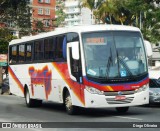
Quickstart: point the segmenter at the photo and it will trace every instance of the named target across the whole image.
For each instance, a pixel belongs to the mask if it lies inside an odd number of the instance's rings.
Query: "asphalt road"
[[[115,109],[114,108],[96,109],[86,109],[88,110],[81,109],[78,114],[73,116],[66,114],[65,110],[62,105],[54,103],[48,102],[43,102],[43,103],[42,107],[36,108],[28,108],[26,107],[24,98],[19,97],[12,95],[0,95],[0,122],[62,122],[59,124],[64,124],[68,122],[70,122],[73,127],[77,124],[72,122],[84,123],[88,124],[90,128],[84,128],[87,130],[105,130],[107,129],[96,128],[94,127],[97,123],[96,124],[92,124],[93,122],[97,122],[104,123],[110,122],[110,127],[113,126],[113,129],[110,128],[106,131],[113,130],[115,126],[115,122],[126,122],[126,124],[130,123],[141,124],[141,122],[149,123],[150,122],[160,122],[160,105],[153,106],[149,107],[144,107],[140,106],[136,107],[131,107],[127,113],[123,114],[117,113]],[[79,131],[83,130],[79,126],[73,129],[70,125],[67,129],[61,128],[56,128],[56,126],[59,126],[58,123],[51,123],[56,125],[54,129],[55,130],[63,130],[68,131],[75,130]],[[137,129],[128,128],[130,129],[123,128],[124,131],[127,130],[135,130]],[[152,128],[144,128],[146,129],[141,129],[144,130],[156,130]],[[31,129],[32,130],[41,131],[42,129]],[[91,125],[94,125],[93,129]],[[50,130],[48,129],[44,129],[42,130]]]

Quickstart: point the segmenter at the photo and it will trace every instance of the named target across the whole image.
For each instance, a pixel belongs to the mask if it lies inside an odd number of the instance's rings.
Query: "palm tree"
[[[104,23],[113,24],[117,23],[115,24],[120,24],[124,25],[123,24],[126,19],[126,17],[122,11],[123,4],[125,0],[105,0],[101,6],[100,5],[97,11],[96,10],[96,15],[98,19],[102,21]]]
[[[97,18],[99,16],[98,20],[99,19],[102,20],[103,23],[107,23],[105,22],[112,24],[112,16],[115,9],[114,4],[112,1],[113,0],[107,0],[100,6],[99,7],[97,11]]]

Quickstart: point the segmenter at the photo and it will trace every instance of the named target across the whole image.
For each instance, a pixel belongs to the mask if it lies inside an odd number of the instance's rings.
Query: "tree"
[[[8,53],[8,45],[11,40],[16,39],[16,37],[11,35],[9,30],[8,29],[4,29],[0,28],[0,52],[1,54],[5,54]]]
[[[116,15],[117,9],[115,2],[115,0],[107,0],[105,1],[99,5],[97,10],[96,11],[96,15],[97,19],[101,20],[104,24],[105,23],[110,24],[115,23],[115,19],[114,16]]]
[[[31,18],[30,8],[27,3],[29,1],[27,0],[2,0],[1,3],[0,8],[1,6],[0,11],[0,20],[1,24],[2,22],[6,24],[7,25],[5,26],[10,28],[11,27],[7,24],[11,23],[14,24],[14,28],[16,27],[22,35],[27,35],[31,33],[31,25],[30,16]]]
[[[62,26],[64,26],[64,22],[66,17],[66,15],[63,10],[64,8],[64,2],[60,1],[57,1],[57,7],[58,9],[56,11],[56,15],[57,17],[55,21],[55,25],[59,27]]]
[[[142,31],[144,38],[150,41],[151,42],[156,43],[160,41],[160,22],[159,24],[160,18],[160,9],[156,7],[155,6],[153,3],[154,2],[157,0],[132,0],[128,1],[126,0],[124,6],[126,9],[130,11],[131,16],[134,16],[135,18],[132,22],[132,24],[140,28]],[[131,19],[130,17],[129,19]]]
[[[35,25],[36,28],[34,30],[35,33],[38,33],[45,32],[44,27],[44,26],[43,22],[39,21],[36,21],[36,27]]]
[[[154,2],[160,2],[156,0],[105,0],[98,8],[95,13],[96,17],[97,18],[104,23],[111,24],[116,24],[129,25],[139,27],[142,31],[143,35],[145,39],[150,41],[151,42],[156,43],[160,41],[160,12],[160,8],[156,7],[153,3]]]

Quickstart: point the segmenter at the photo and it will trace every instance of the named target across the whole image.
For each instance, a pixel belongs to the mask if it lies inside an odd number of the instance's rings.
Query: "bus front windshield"
[[[112,32],[95,32],[83,33],[82,35],[82,39],[84,50],[86,69],[86,74],[88,78],[111,80],[112,78],[112,80],[116,79],[123,80],[127,78],[133,78],[133,79],[139,76],[146,75],[147,73],[146,57],[143,43],[141,35],[139,32],[123,31],[114,31]]]

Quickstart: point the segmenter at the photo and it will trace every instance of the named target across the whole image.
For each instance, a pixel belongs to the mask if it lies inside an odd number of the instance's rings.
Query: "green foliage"
[[[142,31],[144,38],[145,39],[150,41],[151,42],[155,43],[160,42],[160,6],[159,8],[154,5],[153,2],[157,2],[157,4],[160,3],[160,1],[158,0],[108,0],[102,1],[96,9],[95,10],[94,7],[94,1],[96,0],[82,0],[83,4],[82,5],[89,8],[91,10],[93,10],[94,8],[94,14],[96,18],[100,22],[110,24],[116,24],[129,25],[139,27]]]
[[[0,39],[0,53],[2,54],[6,54],[8,51],[8,43],[9,45],[8,41],[7,41],[4,39]]]
[[[8,23],[10,23],[14,24],[14,28],[17,28],[21,34],[22,36],[22,34],[26,34],[27,32],[27,35],[31,33],[31,27],[30,16],[31,18],[30,8],[27,3],[27,0],[2,0],[0,3],[1,3],[0,8],[1,6],[0,11],[0,22],[6,23],[8,29],[9,28],[13,28],[8,25]]]
[[[64,3],[60,1],[61,2],[57,2],[57,6],[59,6],[59,7],[56,11],[56,15],[57,17],[55,22],[55,26],[59,26],[57,27],[62,26],[64,25],[64,20],[65,22],[66,15],[63,10],[64,8]]]
[[[44,32],[45,32],[44,27],[44,25],[41,21],[37,21],[36,24],[36,29],[34,31],[39,33]]]
[[[64,21],[66,17],[66,16],[62,9],[60,9],[56,11],[56,15],[59,17],[56,18],[56,22],[55,25],[58,26],[62,26]]]
[[[4,52],[4,54],[8,52],[8,45],[11,40],[16,39],[16,37],[11,35],[8,29],[1,29],[0,27],[0,53],[3,54]]]
[[[94,9],[95,5],[95,0],[82,0],[82,7],[86,7],[90,9],[92,11]]]

